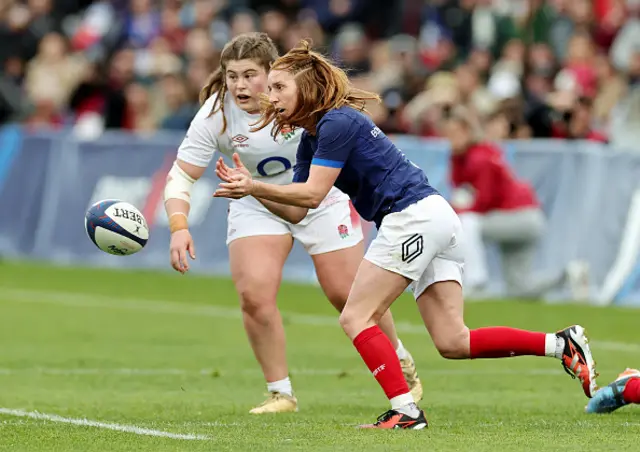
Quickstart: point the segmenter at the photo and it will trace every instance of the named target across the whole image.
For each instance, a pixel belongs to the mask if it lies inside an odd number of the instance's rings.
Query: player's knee
[[[470,342],[469,329],[465,326],[454,332],[449,332],[438,337],[433,337],[434,344],[441,356],[447,359],[467,359],[470,355]]]
[[[344,308],[339,317],[339,322],[347,336],[353,340],[357,335],[363,328],[364,321],[357,314],[354,310],[348,308]]]
[[[244,288],[240,287],[238,289],[242,312],[246,315],[262,323],[264,322],[268,322],[270,317],[274,315],[277,311],[275,297],[273,297],[263,290],[249,286]]]

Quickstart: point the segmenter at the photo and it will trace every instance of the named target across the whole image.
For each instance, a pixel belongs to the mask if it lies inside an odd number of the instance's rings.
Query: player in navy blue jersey
[[[263,105],[261,121],[255,127],[263,128],[272,123],[274,137],[285,127],[304,129],[296,159],[294,183],[287,185],[271,185],[254,179],[234,154],[235,169],[219,160],[215,169],[223,182],[213,196],[237,199],[247,196],[274,201],[273,212],[292,223],[300,222],[310,209],[316,209],[333,185],[348,194],[359,214],[377,225],[379,234],[371,244],[359,268],[339,322],[389,399],[392,408],[366,427],[420,429],[428,426],[424,414],[413,401],[392,344],[377,325],[380,318],[408,286],[412,285],[420,313],[436,347],[443,356],[450,359],[495,358],[522,355],[550,356],[560,359],[569,374],[579,378],[586,396],[591,397],[596,390],[595,367],[583,328],[577,325],[549,334],[506,327],[494,327],[471,330],[464,324],[462,283],[463,263],[463,240],[460,222],[452,207],[429,183],[425,173],[405,157],[364,112],[366,102],[379,100],[377,95],[353,88],[344,72],[318,53],[311,51],[308,42],[304,42],[274,62],[268,77],[269,100]]]

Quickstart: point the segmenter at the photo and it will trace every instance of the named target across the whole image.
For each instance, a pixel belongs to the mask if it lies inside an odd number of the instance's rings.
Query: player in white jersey
[[[266,380],[269,398],[250,412],[257,414],[275,412],[297,411],[297,404],[288,374],[284,328],[276,303],[276,296],[281,280],[283,266],[296,238],[312,257],[320,286],[334,307],[342,311],[364,252],[364,243],[359,221],[352,221],[349,198],[337,189],[333,189],[317,209],[311,210],[303,222],[293,225],[276,216],[280,204],[250,197],[231,201],[229,207],[227,241],[232,275],[240,300],[245,330]],[[220,68],[214,72],[201,94],[202,107],[195,117],[178,151],[177,158],[168,176],[165,191],[165,205],[172,233],[170,248],[172,267],[183,273],[189,269],[187,254],[194,260],[196,253],[187,223],[191,185],[202,176],[217,151],[230,156],[237,152],[254,178],[274,184],[292,183],[294,163],[301,131],[284,130],[275,141],[267,128],[254,133],[251,126],[259,120],[259,100],[266,87],[269,66],[278,56],[276,47],[268,36],[262,33],[250,33],[236,37],[226,45],[221,54]],[[407,381],[416,400],[422,399],[422,387],[412,358],[397,337],[391,315],[388,311],[379,324],[396,348]]]

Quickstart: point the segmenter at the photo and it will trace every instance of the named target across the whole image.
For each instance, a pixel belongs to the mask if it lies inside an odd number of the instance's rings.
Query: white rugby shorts
[[[306,217],[298,225],[291,224],[273,214],[254,198],[246,197],[239,200],[232,200],[229,206],[227,240],[227,245],[238,238],[267,235],[281,235],[290,234],[303,245],[310,255],[315,255],[352,247],[364,240],[359,217],[352,213],[348,196],[334,187],[317,209],[310,209]]]
[[[377,234],[364,258],[380,267],[403,276],[413,281],[414,297],[418,297],[432,284],[443,281],[456,281],[462,284],[464,261],[464,253],[462,247],[462,229],[460,221],[454,210],[444,198],[438,195],[431,195],[411,205],[399,212],[389,214],[384,217]]]

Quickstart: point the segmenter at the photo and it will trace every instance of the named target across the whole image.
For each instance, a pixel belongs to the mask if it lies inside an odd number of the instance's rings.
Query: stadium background
[[[536,269],[556,273],[570,260],[580,259],[591,265],[590,303],[640,305],[640,195],[638,190],[640,127],[640,1],[634,0],[327,0],[227,0],[162,1],[4,0],[0,6],[0,235],[0,387],[0,439],[12,450],[73,449],[91,450],[160,449],[174,447],[160,439],[139,439],[44,423],[15,413],[42,411],[75,418],[97,419],[179,432],[194,431],[214,437],[218,450],[322,449],[375,450],[391,441],[388,437],[360,435],[340,427],[376,413],[385,402],[337,327],[335,315],[316,288],[285,283],[279,300],[290,341],[289,357],[304,410],[297,416],[265,421],[241,417],[259,398],[262,383],[241,328],[224,245],[226,204],[210,199],[217,178],[210,172],[196,187],[192,224],[199,255],[194,274],[182,279],[169,273],[167,253],[168,233],[160,199],[164,177],[197,105],[197,93],[216,63],[225,41],[251,29],[267,31],[284,52],[305,36],[348,69],[355,84],[382,94],[383,104],[370,110],[377,122],[445,195],[448,191],[448,144],[439,137],[435,126],[445,104],[466,104],[474,113],[489,138],[498,142],[518,174],[535,185],[551,224],[541,245]],[[582,398],[558,370],[524,358],[507,362],[451,364],[440,359],[429,344],[408,297],[395,307],[400,334],[415,354],[423,380],[431,382],[425,398],[437,428],[426,444],[435,448],[555,450],[560,441],[570,449],[588,444],[595,450],[631,450],[638,424],[637,412],[598,421],[581,418]],[[605,381],[627,366],[638,366],[637,311],[615,307],[597,308],[572,303],[561,306],[498,300],[468,304],[467,321],[474,326],[497,323],[552,331],[574,322],[586,323],[595,339],[593,348]],[[124,259],[101,254],[86,237],[81,219],[88,204],[102,198],[122,198],[142,208],[152,226],[150,245],[138,255]],[[284,274],[288,281],[313,282],[313,269],[303,251],[296,247]],[[492,294],[501,297],[499,261],[491,255]],[[392,440],[409,450],[426,447],[404,438]],[[551,293],[550,301],[568,301],[568,292]],[[477,377],[472,397],[467,396],[469,376]],[[230,411],[241,418],[238,422],[227,420]],[[574,435],[577,424],[590,431]]]

